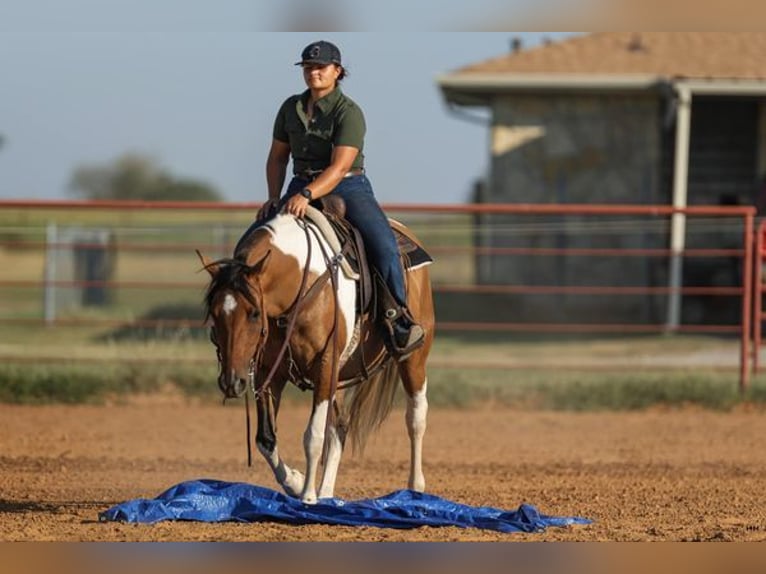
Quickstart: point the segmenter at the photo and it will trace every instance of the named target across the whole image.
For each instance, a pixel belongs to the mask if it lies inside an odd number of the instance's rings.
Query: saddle
[[[333,252],[332,256],[337,258],[342,272],[349,278],[355,280],[357,295],[358,331],[355,335],[362,344],[357,344],[352,352],[358,362],[360,371],[346,380],[337,381],[333,389],[343,389],[364,382],[388,366],[393,355],[385,348],[372,356],[365,356],[365,333],[384,323],[382,319],[383,310],[390,308],[392,297],[387,286],[378,273],[369,265],[364,244],[360,233],[345,217],[345,202],[337,196],[326,196],[308,206],[305,216],[323,236]],[[430,264],[433,260],[404,225],[389,218],[389,222],[397,240],[402,266],[405,271]],[[299,372],[291,381],[302,390],[313,389],[313,383]]]
[[[387,287],[368,263],[365,247],[360,233],[345,217],[346,208],[344,199],[331,195],[323,197],[317,201],[318,209],[310,205],[307,207],[306,216],[317,227],[329,244],[335,255],[340,255],[340,266],[346,276],[357,282],[358,310],[361,314],[371,313],[374,319],[375,311],[372,307],[376,300],[376,293],[382,289],[387,291]],[[407,228],[399,222],[389,218],[389,222],[396,238],[403,269],[407,271],[433,262],[432,258],[411,234]]]

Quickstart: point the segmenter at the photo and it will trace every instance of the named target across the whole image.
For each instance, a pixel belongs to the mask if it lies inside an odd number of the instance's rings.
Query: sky
[[[371,29],[364,32],[266,32],[288,21],[297,29],[296,17],[312,13],[299,2],[285,3],[289,7],[256,14],[251,1],[229,0],[214,3],[191,0],[124,1],[120,0],[6,0],[0,4],[0,182],[0,199],[66,199],[70,179],[77,166],[108,165],[126,152],[151,156],[173,176],[211,183],[227,201],[262,201],[266,196],[264,169],[275,113],[285,97],[305,90],[300,69],[294,66],[304,45],[323,38],[338,44],[349,72],[342,89],[364,109],[368,127],[365,145],[366,166],[379,201],[397,203],[461,203],[468,200],[472,183],[486,171],[489,135],[486,127],[450,115],[434,79],[440,74],[508,52],[512,36],[520,36],[527,47],[562,33],[476,32],[442,31],[464,16],[465,3],[444,0],[440,3],[442,20],[429,27],[413,7],[395,28],[373,9],[344,11],[346,0],[331,2],[347,20],[336,28]],[[478,0],[489,10],[498,3],[494,0]]]

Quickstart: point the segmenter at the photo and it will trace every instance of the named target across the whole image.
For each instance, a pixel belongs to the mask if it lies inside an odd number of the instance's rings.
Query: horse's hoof
[[[307,494],[309,495],[304,495],[301,500],[304,504],[313,505],[317,504],[318,499],[317,498],[316,494]]]
[[[290,496],[296,498],[300,497],[304,486],[304,477],[302,473],[298,471],[290,469],[282,483],[283,490]]]
[[[284,492],[289,496],[293,498],[300,498],[301,490],[302,489],[295,489],[287,485],[282,485]]]
[[[421,477],[417,479],[409,479],[408,489],[418,492],[425,492],[425,479]]]

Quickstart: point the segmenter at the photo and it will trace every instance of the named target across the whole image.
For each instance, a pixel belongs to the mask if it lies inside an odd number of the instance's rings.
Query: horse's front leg
[[[256,446],[264,457],[271,468],[277,481],[287,494],[294,497],[300,496],[304,486],[304,476],[300,471],[290,468],[279,456],[275,426],[279,405],[279,398],[273,399],[273,394],[265,393],[256,399],[257,421]]]
[[[325,444],[324,459],[323,463],[324,469],[321,484],[319,490],[319,498],[330,498],[334,496],[334,490],[338,469],[344,448],[347,431],[346,424],[340,420],[340,414],[337,408],[335,408],[335,418],[333,422],[327,426]],[[337,396],[333,403],[336,407],[338,400]]]
[[[303,437],[303,442],[306,460],[306,471],[304,487],[301,496],[303,502],[309,504],[315,504],[317,500],[316,481],[318,468],[324,444],[328,410],[330,406],[329,396],[319,385],[314,392],[314,398],[311,416]]]

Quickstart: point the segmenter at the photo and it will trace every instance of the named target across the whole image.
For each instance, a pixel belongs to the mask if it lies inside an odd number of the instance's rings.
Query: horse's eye
[[[248,320],[251,321],[258,321],[260,317],[260,313],[258,309],[251,311],[248,316]]]

